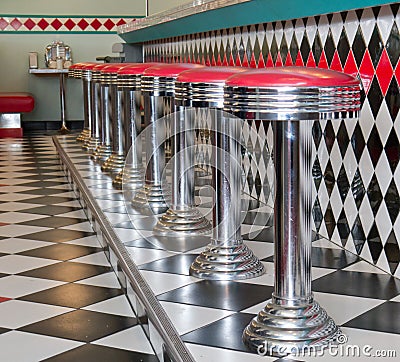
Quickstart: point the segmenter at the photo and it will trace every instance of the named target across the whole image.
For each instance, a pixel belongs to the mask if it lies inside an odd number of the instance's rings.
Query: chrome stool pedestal
[[[142,164],[142,145],[140,133],[141,131],[141,78],[143,73],[146,69],[156,65],[156,63],[132,63],[132,64],[119,70],[118,73],[118,90],[123,91],[124,107],[122,115],[122,122],[124,126],[124,150],[125,164],[122,170],[117,174],[113,180],[113,186],[118,189],[132,190],[137,189],[143,186],[144,178],[144,168]]]
[[[145,179],[143,187],[138,190],[134,196],[131,203],[134,208],[146,213],[160,214],[166,212],[170,206],[168,204],[171,197],[170,192],[166,186],[166,182],[164,173],[166,164],[165,157],[166,129],[165,109],[164,106],[167,101],[173,103],[175,81],[178,74],[185,70],[200,67],[197,65],[180,63],[182,64],[162,64],[148,68],[143,72],[141,85],[144,102],[144,117],[146,144],[146,162]]]
[[[251,322],[243,332],[243,340],[250,350],[272,355],[283,355],[305,351],[310,347],[317,349],[325,345],[337,342],[341,332],[334,322],[314,299],[311,289],[311,261],[312,173],[312,123],[320,119],[321,115],[333,118],[357,114],[359,107],[359,82],[353,77],[332,71],[295,67],[246,71],[227,80],[225,90],[225,109],[244,119],[273,121],[274,136],[273,140],[275,171],[274,227],[275,247],[274,262],[275,276],[274,291],[271,299],[266,302],[266,306]]]
[[[102,171],[110,174],[114,177],[117,173],[123,169],[125,163],[124,148],[124,132],[122,118],[122,111],[124,107],[123,102],[123,96],[122,91],[118,90],[117,85],[117,72],[122,68],[129,65],[129,63],[117,63],[107,66],[101,70],[104,83],[108,82],[110,95],[111,109],[112,146],[112,150],[111,154],[101,166]]]

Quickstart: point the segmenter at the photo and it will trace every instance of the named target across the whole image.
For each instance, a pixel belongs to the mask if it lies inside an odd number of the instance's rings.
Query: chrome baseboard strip
[[[172,323],[151,289],[132,260],[121,241],[115,232],[112,226],[97,204],[73,163],[72,163],[57,137],[53,135],[53,140],[61,162],[67,172],[67,178],[72,185],[75,192],[79,194],[82,204],[87,210],[88,217],[97,223],[94,228],[102,237],[107,243],[110,249],[116,257],[118,261],[118,266],[124,274],[132,289],[145,312],[149,320],[150,327],[153,327],[163,342],[163,346],[158,346],[152,345],[158,356],[163,362],[165,353],[175,362],[195,362],[194,358],[186,347]],[[111,259],[111,265],[115,264]],[[129,286],[127,292],[129,298]]]

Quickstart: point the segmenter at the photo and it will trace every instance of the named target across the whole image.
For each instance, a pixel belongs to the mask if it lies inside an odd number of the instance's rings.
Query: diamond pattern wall
[[[267,23],[175,37],[146,43],[144,47],[146,61],[177,62],[190,62],[211,65],[254,67],[287,66],[291,65],[327,68],[356,75],[363,83],[362,100],[363,104],[359,120],[326,121],[316,122],[313,129],[315,159],[313,169],[315,199],[313,211],[315,230],[321,234],[388,272],[400,278],[400,222],[399,211],[400,169],[399,165],[400,151],[399,141],[400,133],[400,97],[399,93],[400,75],[400,43],[399,28],[400,24],[399,3],[382,6],[279,22]],[[248,181],[246,187],[246,192],[271,204],[272,174],[271,158],[272,130],[268,123],[262,125],[254,123],[249,125],[265,140],[265,144],[254,143],[250,136],[245,140],[248,150],[244,154],[244,167]]]

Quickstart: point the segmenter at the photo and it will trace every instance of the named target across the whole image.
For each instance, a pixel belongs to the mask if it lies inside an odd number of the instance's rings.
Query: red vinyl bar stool
[[[99,120],[99,144],[91,155],[91,159],[100,164],[107,160],[110,156],[112,151],[111,117],[111,106],[109,86],[109,81],[103,81],[103,77],[102,70],[110,65],[109,63],[103,63],[95,66],[92,70],[92,81],[94,84],[97,100],[97,116]]]
[[[168,210],[169,207],[167,203],[170,198],[169,191],[163,189],[164,174],[165,165],[166,119],[164,118],[166,110],[165,104],[169,102],[173,105],[173,99],[175,95],[175,82],[178,74],[186,70],[201,67],[200,65],[183,63],[176,64],[162,64],[152,67],[146,69],[143,74],[141,84],[144,103],[144,120],[146,143],[146,162],[145,179],[143,187],[137,191],[132,200],[132,206],[136,209],[140,210],[145,213],[160,214]]]
[[[68,78],[82,79],[83,89],[84,113],[84,123],[82,131],[76,139],[77,142],[84,142],[88,138],[89,138],[91,133],[90,129],[91,119],[91,96],[92,88],[90,82],[86,79],[82,78],[82,71],[85,66],[91,64],[95,64],[97,63],[85,62],[79,62],[81,63],[76,63],[72,65],[68,68]]]
[[[333,119],[357,116],[360,105],[360,84],[358,80],[348,75],[332,71],[312,68],[290,67],[253,70],[235,75],[226,81],[224,109],[244,119],[251,120],[273,120],[273,140],[275,173],[274,228],[275,247],[274,254],[275,282],[272,297],[261,312],[250,323],[243,332],[243,340],[249,349],[266,354],[288,354],[301,351],[310,346],[317,349],[324,345],[340,341],[341,332],[334,322],[313,298],[311,287],[311,257],[312,177],[312,123],[323,117]]]
[[[141,78],[144,71],[152,66],[158,65],[156,63],[133,63],[128,66],[121,68],[117,73],[117,87],[118,91],[122,91],[123,100],[124,108],[123,106],[122,120],[124,132],[124,150],[125,164],[123,169],[115,177],[113,181],[113,186],[118,189],[122,189],[123,186],[129,189],[136,189],[143,186],[144,174],[144,168],[142,164],[142,144],[139,135],[141,131]]]
[[[103,172],[111,174],[111,176],[115,177],[115,175],[123,169],[125,161],[124,150],[124,134],[122,118],[123,102],[122,91],[118,90],[117,86],[118,82],[118,71],[122,68],[129,65],[129,63],[115,63],[109,65],[101,70],[102,76],[102,82],[109,85],[111,108],[111,122],[112,144],[112,150],[111,154],[103,164],[102,163],[101,169]]]

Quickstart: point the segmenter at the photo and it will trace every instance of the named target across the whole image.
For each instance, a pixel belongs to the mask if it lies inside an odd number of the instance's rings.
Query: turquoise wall
[[[23,116],[23,121],[56,121],[60,119],[59,96],[59,85],[57,77],[46,77],[33,75],[28,73],[28,52],[37,52],[39,56],[39,67],[44,67],[44,48],[54,40],[62,40],[72,48],[73,62],[86,61],[94,61],[97,56],[112,55],[111,50],[112,44],[123,41],[115,32],[97,33],[90,33],[69,31],[62,33],[41,31],[37,32],[0,31],[0,91],[26,91],[34,94],[36,103],[35,110]],[[9,18],[26,16],[61,17],[65,16],[91,18],[107,16],[114,17],[142,17],[145,13],[145,0],[116,0],[112,1],[96,0],[54,0],[50,1],[46,0],[0,0],[0,21],[2,17]],[[83,120],[82,101],[82,88],[81,81],[67,78],[66,88],[67,120]]]

